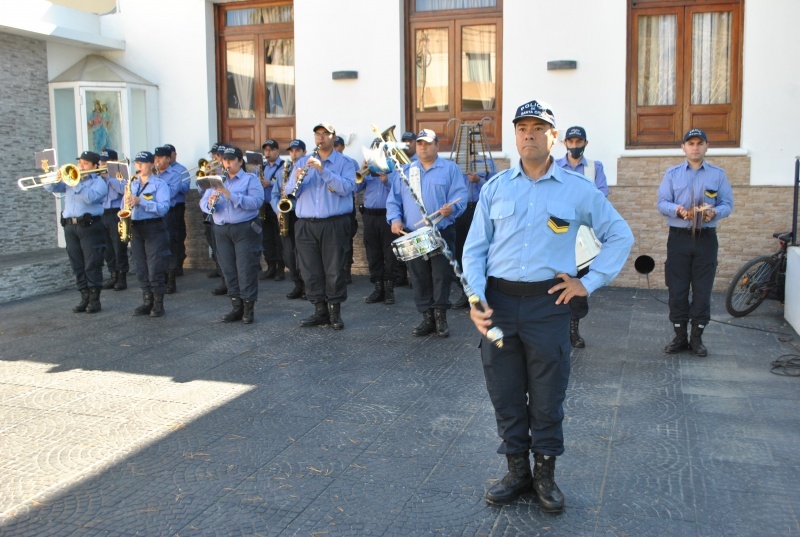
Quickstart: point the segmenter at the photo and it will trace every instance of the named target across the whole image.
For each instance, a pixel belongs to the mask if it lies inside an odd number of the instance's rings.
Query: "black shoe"
[[[371,304],[379,302],[383,302],[385,299],[385,293],[384,291],[385,285],[383,281],[378,281],[374,283],[374,290],[369,296],[364,299],[367,304]]]
[[[435,309],[434,312],[435,325],[436,331],[436,336],[444,338],[449,337],[450,334],[446,316],[447,310],[445,309]]]
[[[276,268],[275,281],[284,281],[285,279],[285,264],[280,261],[276,263]]]
[[[154,307],[154,294],[150,292],[143,292],[143,304],[134,309],[133,316],[149,315]]]
[[[101,310],[101,304],[99,299],[101,290],[101,288],[91,288],[89,291],[89,301],[87,305],[86,312],[90,314],[98,312]]]
[[[244,324],[250,324],[254,322],[254,305],[255,301],[243,300],[243,313],[242,320]]]
[[[300,321],[300,326],[305,327],[322,326],[330,323],[330,316],[327,302],[322,301],[315,304],[315,313],[309,317],[305,318]]]
[[[286,299],[296,299],[301,298],[304,294],[304,286],[302,282],[295,282],[294,288],[286,295]]]
[[[585,343],[584,339],[580,336],[579,329],[579,319],[571,318],[570,321],[570,342],[574,348],[585,348]]]
[[[452,306],[455,309],[464,309],[469,307],[469,301],[466,295],[462,289],[459,297],[456,301]]]
[[[226,314],[222,318],[222,322],[234,322],[242,320],[244,315],[244,307],[242,299],[238,297],[231,297],[232,310]]]
[[[223,281],[218,286],[211,291],[212,295],[219,296],[225,295],[228,293],[228,289],[223,279]]]
[[[165,312],[163,303],[164,295],[162,294],[153,294],[153,306],[150,312],[150,317],[159,317],[163,316]]]
[[[512,502],[525,493],[531,490],[533,481],[529,457],[527,452],[506,455],[508,463],[508,473],[500,480],[487,490],[485,494],[485,498],[487,502],[494,504],[504,505]]]
[[[78,305],[73,308],[73,312],[78,313],[86,311],[89,301],[89,289],[80,289],[81,296],[81,300]]]
[[[705,327],[694,322],[692,324],[691,335],[689,341],[689,346],[695,355],[702,357],[707,356],[707,349],[704,345],[701,338],[704,328]]]
[[[273,262],[268,262],[268,268],[266,271],[262,271],[258,278],[261,280],[274,279],[277,273],[275,263]]]
[[[127,278],[126,280],[127,272],[118,272],[116,282],[114,286],[114,290],[116,291],[127,290]]]
[[[430,309],[423,312],[423,320],[412,332],[412,336],[417,337],[421,337],[429,335],[436,331],[436,327],[433,310]]]
[[[534,454],[534,465],[533,488],[541,510],[548,513],[557,513],[563,511],[564,507],[564,497],[554,480],[554,473],[556,457],[552,456],[546,457],[540,454]]]
[[[178,277],[182,277],[184,275],[184,271],[182,266],[178,266],[175,271],[175,275]]]
[[[342,304],[338,303],[334,304],[328,304],[328,310],[331,327],[335,330],[340,330],[344,329],[344,325],[343,321],[341,317],[340,310],[341,305]]]
[[[217,278],[221,277],[221,273],[216,269],[214,269],[208,273],[207,276],[209,278]]]
[[[166,294],[173,294],[177,291],[176,282],[176,276],[174,272],[168,272],[167,275],[166,290]]]
[[[676,334],[675,338],[666,346],[664,350],[666,353],[673,354],[678,353],[689,348],[689,344],[687,332],[687,325],[686,321],[681,323],[674,323],[674,330]]]
[[[394,281],[390,280],[386,280],[384,283],[384,303],[388,305],[395,304],[394,285]]]
[[[117,277],[118,273],[114,271],[112,271],[107,279],[102,282],[102,289],[109,290],[114,288],[117,281]]]

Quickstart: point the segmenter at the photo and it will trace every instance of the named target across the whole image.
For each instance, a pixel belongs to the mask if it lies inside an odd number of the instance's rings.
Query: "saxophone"
[[[294,205],[293,200],[296,199],[296,194],[308,172],[308,167],[307,165],[300,169],[299,169],[296,175],[296,183],[291,193],[287,196],[279,201],[278,206],[280,213],[288,213],[293,209]],[[319,151],[321,144],[316,146],[310,157],[318,157]]]
[[[285,187],[287,181],[290,175],[293,165],[291,160],[286,160],[284,163],[281,187],[280,188],[280,203],[288,199],[286,194]],[[287,213],[279,210],[277,217],[278,218],[280,237],[289,237],[289,217]]]
[[[133,177],[126,182],[122,208],[117,215],[119,219],[118,226],[118,231],[121,242],[126,243],[130,242],[132,235],[131,236],[132,224],[132,209],[128,200],[129,200],[132,195],[132,186]],[[122,179],[121,174],[119,174],[117,179]]]

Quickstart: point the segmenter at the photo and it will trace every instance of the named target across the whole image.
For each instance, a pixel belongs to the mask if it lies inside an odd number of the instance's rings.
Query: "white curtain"
[[[228,118],[255,118],[253,103],[255,62],[254,57],[254,43],[250,40],[240,42],[228,42],[226,59],[227,63],[228,91]]]
[[[267,117],[290,117],[295,115],[295,86],[294,41],[289,39],[270,40],[266,43],[265,66],[267,97]]]
[[[226,26],[230,27],[234,26],[255,25],[293,22],[293,6],[289,5],[283,6],[277,6],[231,10],[226,11]]]
[[[447,29],[426,29],[416,31],[417,105],[417,111],[445,111],[449,109],[449,66],[448,33]]]
[[[676,79],[677,17],[673,15],[639,16],[638,55],[638,106],[674,105],[676,101]]]
[[[714,13],[697,13],[693,15],[692,42],[692,66],[691,99],[692,104],[724,104],[730,102],[730,87],[732,12],[716,12]]]
[[[491,110],[495,108],[495,101],[496,29],[496,25],[482,25],[478,26],[466,26],[462,28],[462,110]]]
[[[416,0],[416,11],[428,11],[443,10],[464,9],[477,8],[492,7],[496,6],[496,0]]]

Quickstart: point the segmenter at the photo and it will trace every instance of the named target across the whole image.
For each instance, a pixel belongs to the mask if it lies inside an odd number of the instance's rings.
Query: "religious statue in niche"
[[[109,134],[110,126],[110,121],[107,104],[103,104],[97,99],[95,99],[93,109],[88,118],[89,138],[90,147],[92,151],[99,153],[107,148],[113,148]]]

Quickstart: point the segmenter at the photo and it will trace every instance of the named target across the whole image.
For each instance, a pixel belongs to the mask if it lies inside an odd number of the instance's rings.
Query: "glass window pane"
[[[416,12],[424,11],[447,10],[462,9],[479,8],[496,7],[496,0],[416,0]]]
[[[449,107],[449,68],[448,29],[424,29],[417,30],[415,39],[416,47],[416,99],[418,111],[447,111]]]
[[[146,91],[142,89],[132,89],[131,94],[131,152],[135,154],[143,148],[149,148],[147,141],[147,108]],[[118,149],[121,158],[123,153]]]
[[[731,103],[731,78],[732,12],[717,12],[715,13],[697,13],[693,15],[692,40],[692,61],[691,104],[718,104]]]
[[[496,67],[496,25],[477,25],[475,26],[466,26],[462,28],[462,56],[461,60],[462,72],[462,110],[494,110],[496,101],[495,97]]]
[[[75,155],[79,155],[77,142],[79,138],[79,132],[76,123],[75,96],[73,88],[58,88],[54,90],[54,98],[56,133],[55,137],[57,154],[57,162],[61,164],[73,162]]]
[[[254,72],[255,68],[254,51],[254,43],[251,41],[227,42],[226,58],[227,96],[227,118],[255,118],[254,103]]]
[[[270,118],[285,117],[293,117],[295,113],[295,91],[294,46],[293,39],[278,39],[266,41],[265,47],[266,117]]]
[[[257,25],[283,23],[293,22],[293,5],[281,5],[279,6],[273,6],[230,10],[226,11],[226,26],[230,27],[235,26]]]
[[[677,21],[677,15],[663,15],[639,16],[638,49],[638,106],[674,105],[676,101],[676,61],[677,43],[676,39]]]

